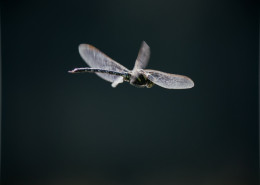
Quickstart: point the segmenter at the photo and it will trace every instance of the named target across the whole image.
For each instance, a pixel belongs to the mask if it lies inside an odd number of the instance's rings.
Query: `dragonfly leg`
[[[120,83],[123,83],[124,79],[122,76],[120,76],[110,85],[114,88],[118,86],[117,85]]]

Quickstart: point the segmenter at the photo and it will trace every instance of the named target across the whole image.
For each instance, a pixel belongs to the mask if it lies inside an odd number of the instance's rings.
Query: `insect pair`
[[[185,76],[167,73],[155,70],[145,69],[149,61],[150,55],[150,47],[143,41],[136,60],[133,70],[130,70],[113,60],[100,51],[94,47],[90,45],[86,44],[81,44],[79,47],[79,52],[83,60],[91,67],[76,68],[68,72],[71,73],[86,73],[84,72],[96,73],[99,77],[112,83],[112,87],[115,87],[119,84],[124,82],[124,81],[128,82],[132,85],[138,87],[144,87],[151,88],[155,84],[164,88],[171,89],[183,89],[192,88],[194,85],[193,81],[189,78]]]

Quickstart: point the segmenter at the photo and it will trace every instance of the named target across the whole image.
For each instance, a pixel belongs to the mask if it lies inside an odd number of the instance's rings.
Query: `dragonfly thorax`
[[[152,82],[148,79],[147,78],[145,75],[145,74],[139,72],[135,72],[137,73],[131,75],[130,80],[130,84],[136,87],[145,87],[150,88],[155,84]]]

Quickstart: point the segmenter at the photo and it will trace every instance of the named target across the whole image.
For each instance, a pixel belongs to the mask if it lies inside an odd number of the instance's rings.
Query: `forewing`
[[[129,70],[125,67],[115,61],[103,53],[93,46],[86,44],[81,44],[79,47],[79,52],[84,61],[91,67],[94,68],[98,68],[112,71],[121,72],[128,72]],[[95,73],[103,79],[108,81],[110,82],[114,82],[118,77],[118,76],[102,73]]]
[[[154,70],[143,70],[147,73],[147,78],[155,84],[164,88],[171,89],[183,89],[192,88],[194,85],[193,81],[189,78],[185,76],[173,74],[163,72]]]
[[[137,69],[144,69],[147,65],[149,61],[150,55],[150,47],[145,43],[147,42],[143,41],[140,48],[135,64],[133,72],[134,71]]]

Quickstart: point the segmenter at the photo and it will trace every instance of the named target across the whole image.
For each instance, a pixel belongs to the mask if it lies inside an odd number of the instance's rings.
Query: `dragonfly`
[[[96,73],[100,77],[105,80],[111,83],[112,87],[117,87],[117,85],[124,82],[128,82],[132,85],[136,87],[145,87],[150,88],[154,86],[155,84],[161,87],[168,89],[188,89],[193,87],[194,83],[189,77],[181,75],[173,74],[168,73],[150,69],[145,69],[148,64],[150,57],[150,48],[145,41],[143,41],[140,48],[133,70],[130,70],[115,61],[93,46],[88,44],[79,44],[79,53],[83,60],[87,63],[89,67],[76,68],[67,72],[72,73]]]

